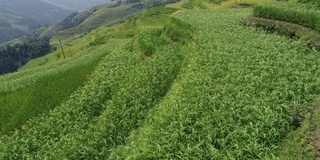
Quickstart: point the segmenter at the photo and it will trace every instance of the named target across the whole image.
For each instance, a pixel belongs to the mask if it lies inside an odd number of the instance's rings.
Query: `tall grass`
[[[312,5],[316,5],[316,6],[320,7],[320,1],[316,0],[298,0],[298,2],[303,3],[307,3]]]
[[[100,47],[93,47],[84,51],[82,55],[71,60],[67,60],[62,62],[52,64],[47,66],[39,67],[0,77],[1,86],[0,91],[0,134],[9,134],[9,132],[20,128],[28,120],[41,114],[47,114],[52,109],[60,105],[63,101],[68,99],[71,94],[85,83],[88,77],[101,59],[106,53],[104,49]]]
[[[55,150],[55,152],[48,152],[53,148],[57,149],[59,142],[64,140],[65,137],[76,132],[81,133],[89,127],[91,123],[95,121],[95,117],[99,116],[103,110],[103,103],[107,100],[111,98],[112,93],[116,90],[126,74],[134,65],[139,58],[131,56],[128,52],[123,52],[123,47],[127,45],[129,41],[111,41],[108,46],[104,46],[104,52],[108,52],[111,54],[104,57],[104,58],[84,86],[71,95],[69,99],[53,110],[47,115],[35,118],[26,124],[17,136],[10,136],[4,143],[7,145],[1,145],[0,150],[1,155],[0,159],[35,159],[43,157],[39,159],[45,159],[56,154],[59,150]],[[118,49],[115,51],[112,49]]]
[[[4,158],[21,158],[25,157],[32,158],[36,157],[58,159],[104,158],[108,157],[108,153],[111,148],[124,143],[126,138],[131,131],[139,127],[148,113],[149,109],[153,107],[166,94],[179,71],[182,61],[182,55],[175,52],[174,47],[166,46],[162,44],[154,44],[154,55],[150,58],[143,59],[138,52],[130,52],[130,44],[126,41],[117,41],[118,44],[112,46],[118,48],[103,60],[91,78],[84,87],[71,96],[69,100],[64,103],[53,111],[47,116],[33,120],[17,137],[13,137],[4,149]],[[24,146],[25,150],[19,148],[11,150],[16,146]],[[21,139],[27,139],[27,143],[19,141]]]
[[[97,59],[86,65],[83,65],[54,74],[42,77],[36,80],[35,84],[25,88],[18,90],[2,93],[0,95],[0,134],[7,134],[11,131],[18,129],[28,120],[41,114],[48,113],[49,111],[62,103],[62,101],[67,100],[70,95],[77,89],[82,86],[100,59]]]
[[[320,31],[320,11],[317,9],[309,5],[303,4],[292,3],[284,2],[279,2],[275,3],[272,3],[256,5],[254,8],[254,16],[259,17],[272,19],[277,20],[285,21],[302,25],[303,26],[308,27],[317,31]]]
[[[296,104],[304,104],[314,100],[320,92],[319,88],[320,80],[316,75],[320,75],[320,62],[318,58],[318,53],[311,50],[302,45],[276,35],[268,35],[263,32],[258,32],[253,28],[247,28],[241,24],[239,20],[249,15],[251,10],[225,10],[220,12],[208,11],[188,11],[178,12],[175,17],[196,27],[195,43],[188,47],[188,53],[180,74],[175,81],[168,94],[156,107],[152,109],[141,127],[131,133],[126,144],[114,149],[109,159],[277,159],[278,144],[291,129],[291,119],[288,111]]]
[[[302,105],[314,101],[320,93],[320,62],[317,52],[299,43],[277,35],[271,35],[243,25],[241,20],[251,14],[252,9],[214,11],[207,10],[187,11],[179,11],[173,14],[174,20],[171,25],[164,27],[159,37],[158,28],[143,28],[146,32],[137,37],[137,41],[127,40],[110,40],[100,47],[107,53],[83,87],[72,94],[69,99],[44,116],[35,118],[27,123],[21,131],[16,131],[13,135],[0,137],[0,159],[277,159],[278,143],[293,129],[290,111],[297,105]],[[148,52],[152,51],[152,56],[143,56],[138,48]],[[145,43],[146,47],[134,45]],[[146,43],[150,39],[152,43]],[[192,31],[186,29],[191,27]]]

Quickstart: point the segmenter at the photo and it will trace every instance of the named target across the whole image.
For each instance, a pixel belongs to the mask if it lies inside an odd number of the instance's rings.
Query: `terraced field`
[[[11,93],[22,94],[25,89],[35,88],[44,81],[49,83],[42,88],[49,91],[49,88],[64,90],[63,82],[53,83],[57,80],[64,80],[57,74],[70,75],[69,81],[74,82],[79,79],[75,73],[87,67],[87,72],[79,72],[84,78],[61,98],[55,101],[54,105],[40,115],[29,116],[30,120],[20,125],[19,130],[0,135],[0,159],[281,159],[292,158],[286,151],[286,140],[290,134],[300,130],[295,124],[292,112],[318,101],[320,90],[320,67],[319,52],[299,42],[282,35],[270,34],[264,30],[245,25],[244,20],[255,12],[253,8],[214,10],[180,10],[159,8],[166,14],[155,15],[150,13],[160,13],[156,10],[146,10],[143,15],[134,16],[111,28],[101,28],[76,41],[74,46],[85,44],[84,53],[76,55],[63,61],[29,69],[20,72],[0,77],[0,91],[1,115],[6,115],[14,111],[5,109],[16,107],[3,107]],[[318,158],[314,151],[302,159]],[[30,108],[21,113],[28,113],[35,108]],[[300,155],[298,149],[293,155]],[[1,122],[9,120],[0,118]],[[22,76],[26,79],[17,79]]]

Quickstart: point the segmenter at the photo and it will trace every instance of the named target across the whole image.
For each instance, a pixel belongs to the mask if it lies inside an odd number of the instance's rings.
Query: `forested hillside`
[[[3,74],[13,72],[25,64],[31,59],[37,58],[45,55],[51,51],[51,47],[48,38],[41,38],[27,37],[23,43],[21,44],[9,45],[1,49],[0,50],[0,74]]]
[[[298,159],[307,160],[320,158],[320,112],[319,108],[320,82],[319,35],[320,9],[311,1],[241,0],[217,1],[188,1],[173,2],[171,1],[149,1],[145,3],[136,2],[128,4],[124,2],[114,2],[99,8],[80,24],[90,29],[81,34],[78,26],[63,30],[53,36],[50,43],[55,44],[58,39],[62,40],[63,50],[56,50],[44,56],[30,61],[17,72],[0,76],[0,159],[138,159],[211,159],[215,160],[228,159]],[[138,10],[132,14],[124,14],[123,10],[134,7]]]

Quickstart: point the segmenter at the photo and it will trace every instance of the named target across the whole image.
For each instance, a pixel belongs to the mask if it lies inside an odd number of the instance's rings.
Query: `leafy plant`
[[[162,39],[159,37],[161,37],[162,29],[157,27],[141,27],[138,34],[138,39],[139,45],[143,52],[145,52],[145,54],[150,56],[151,55],[154,53],[157,48],[158,47],[164,44]]]

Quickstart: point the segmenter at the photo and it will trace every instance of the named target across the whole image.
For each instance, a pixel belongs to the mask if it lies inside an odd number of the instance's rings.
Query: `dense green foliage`
[[[245,19],[245,24],[248,25],[258,27],[263,29],[270,33],[275,33],[286,36],[293,39],[298,40],[307,45],[318,50],[320,50],[320,33],[316,31],[306,27],[292,23],[288,22],[270,19],[262,18],[251,16],[250,16]]]
[[[279,34],[283,34],[291,38],[301,41],[309,46],[319,50],[320,46],[320,31],[320,18],[319,14],[320,12],[319,8],[309,3],[305,4],[298,3],[294,1],[283,0],[282,2],[274,2],[267,4],[259,4],[254,7],[254,12],[253,16],[248,17],[245,21],[246,24],[252,25],[257,27],[261,27],[269,32],[275,32]]]
[[[144,28],[140,29],[148,31],[139,36],[137,41],[142,50],[152,51],[152,57],[141,56],[133,42],[129,40],[110,40],[100,46],[106,54],[84,86],[75,92],[64,102],[53,110],[49,114],[34,118],[25,125],[22,130],[17,132],[12,136],[2,136],[0,143],[0,159],[157,159],[252,159],[275,158],[278,147],[278,142],[292,129],[290,116],[289,112],[293,106],[313,101],[320,92],[320,62],[317,57],[317,53],[300,44],[276,35],[268,35],[264,32],[242,25],[240,20],[249,15],[251,10],[225,10],[223,11],[181,11],[173,15],[179,20],[165,28],[177,28],[181,24],[180,30],[184,30],[184,25],[191,25],[195,33],[190,32],[194,38],[186,41],[183,47],[173,41],[173,35],[180,32],[156,28]],[[144,44],[148,47],[139,44],[147,41],[142,39],[156,38],[161,36],[164,42],[152,41],[154,45]]]
[[[272,19],[285,21],[294,23],[302,25],[318,31],[320,31],[320,12],[318,9],[306,4],[301,4],[284,2],[280,2],[274,3],[276,2],[272,3],[256,5],[254,8],[254,16],[259,17]]]
[[[157,14],[169,14],[176,10],[162,7],[157,7],[133,16],[111,28],[101,27],[80,39],[68,44],[70,51],[84,50],[78,54],[63,61],[48,64],[0,77],[0,128],[8,130],[18,129],[14,132],[0,135],[0,159],[220,159],[286,159],[289,152],[284,153],[282,141],[301,124],[296,119],[309,108],[302,107],[317,100],[320,93],[320,67],[319,52],[308,47],[301,43],[280,35],[272,34],[256,28],[243,25],[243,20],[252,14],[253,9],[199,10],[180,10],[170,16]],[[5,121],[19,122],[6,126]],[[303,122],[302,130],[307,131]],[[258,5],[265,7],[270,4]],[[307,152],[312,157],[313,152]],[[1,107],[7,104],[12,106]]]
[[[36,120],[30,122],[30,127],[36,124],[36,128],[29,128],[20,137],[15,140],[11,139],[6,150],[8,154],[3,155],[5,159],[35,158],[35,152],[40,157],[45,158],[48,156],[60,159],[64,157],[77,159],[83,157],[92,158],[105,157],[108,152],[108,148],[112,147],[123,142],[125,138],[131,131],[139,126],[148,111],[166,92],[179,70],[181,56],[174,55],[173,48],[169,49],[165,48],[166,53],[157,52],[152,59],[144,59],[136,53],[130,53],[130,44],[126,41],[116,41],[110,44],[107,50],[113,46],[115,50],[105,57],[91,78],[82,89],[73,94],[69,100],[56,109],[47,117]],[[12,146],[23,145],[26,150],[12,150]],[[20,142],[21,138],[29,139],[28,143]],[[42,131],[48,136],[38,138]],[[48,127],[53,129],[49,132],[45,131]],[[49,142],[50,145],[44,145]],[[172,65],[165,65],[168,63]]]
[[[320,1],[316,0],[298,0],[298,2],[303,3],[308,3],[313,5],[320,6]]]
[[[228,10],[219,12],[205,11],[198,11],[180,12],[174,16],[197,27],[196,44],[187,56],[187,59],[180,75],[170,91],[161,103],[150,114],[143,125],[130,136],[126,146],[120,147],[112,154],[111,159],[120,158],[139,159],[143,158],[154,159],[272,159],[277,148],[277,144],[290,129],[290,117],[288,111],[295,104],[302,104],[308,101],[312,101],[319,93],[319,78],[313,75],[319,75],[318,69],[320,62],[317,58],[317,54],[301,45],[292,42],[282,37],[267,35],[263,32],[257,32],[252,28],[247,28],[239,24],[238,20],[246,16],[249,12]]]
[[[140,47],[145,54],[146,55],[151,55],[157,50],[157,46],[161,45],[163,44],[163,40],[158,37],[160,37],[162,32],[162,28],[150,27],[142,27],[139,32],[138,37],[138,39]]]
[[[0,113],[0,133],[6,133],[20,127],[31,117],[37,116],[40,114],[49,112],[52,109],[60,104],[64,100],[80,86],[87,80],[87,76],[91,73],[96,63],[92,62],[92,64],[79,66],[76,68],[57,73],[49,76],[42,77],[36,81],[36,85],[32,85],[26,88],[22,89],[18,91],[13,91],[0,94],[0,106],[1,104]]]
[[[49,43],[49,39],[45,37],[43,38],[34,38],[30,37],[32,38],[28,38],[21,44],[17,44],[13,45],[13,46],[9,45],[4,48],[0,49],[0,75],[3,74],[11,72],[17,71],[18,68],[25,64],[31,59],[39,57],[44,55],[50,52],[51,48]]]
[[[52,109],[59,105],[63,100],[67,100],[67,98],[87,80],[87,78],[105,53],[103,47],[92,47],[85,50],[77,57],[54,64],[18,72],[17,73],[9,74],[0,77],[0,116],[0,134],[7,134],[17,128],[20,128],[26,121],[43,113],[47,113]]]
[[[80,65],[86,65],[98,57],[102,56],[105,52],[92,52],[97,48],[93,47],[87,47],[87,48],[79,53],[71,59],[67,59],[63,61],[59,61],[59,62],[37,67],[34,67],[30,69],[25,69],[25,70],[0,76],[0,93],[9,92],[14,90],[18,90],[29,86],[35,84],[38,79],[44,76],[45,76],[65,71],[66,70],[76,67]]]
[[[166,0],[164,1],[158,1],[147,3],[143,3],[136,1],[129,1],[115,7],[110,7],[110,3],[105,4],[97,6],[81,12],[80,13],[76,12],[67,17],[63,21],[58,24],[53,26],[40,28],[36,32],[32,33],[32,37],[37,37],[46,39],[47,42],[49,37],[53,48],[60,47],[59,41],[62,40],[63,44],[75,39],[81,37],[94,30],[101,26],[110,26],[119,23],[129,16],[132,16],[137,13],[146,8],[156,6],[163,5],[176,2],[175,0]],[[32,54],[39,56],[31,56],[25,57],[21,56],[17,56],[14,54],[5,53],[5,58],[0,57],[1,73],[7,73],[15,71],[20,67],[24,65],[28,60],[42,56],[49,52],[47,48],[51,46],[40,46],[47,51],[46,52],[40,51],[32,51]],[[18,54],[23,55],[28,55],[31,53],[25,52],[24,48],[25,48],[24,42],[28,43],[27,41],[20,37],[18,44],[15,45]],[[157,13],[153,11],[148,11],[154,15],[146,15],[146,25],[150,25],[152,23],[159,23],[159,22],[150,21],[150,16],[153,20]],[[159,13],[163,14],[168,13],[175,11],[175,9],[166,8],[162,7],[158,7]],[[131,31],[138,31],[141,24],[138,24],[136,28],[131,27]],[[13,48],[9,45],[15,44],[15,42],[11,42],[6,45],[2,45],[8,48]],[[21,58],[18,60],[12,60],[12,58],[19,57]],[[104,36],[99,40],[105,41]],[[138,3],[141,3],[141,7],[137,7]],[[163,25],[163,22],[160,22],[160,25]],[[3,22],[4,25],[9,25],[7,24]],[[2,23],[0,18],[0,24]],[[47,60],[50,61],[52,58]],[[127,5],[127,3],[131,3]],[[93,42],[93,44],[97,42]]]

